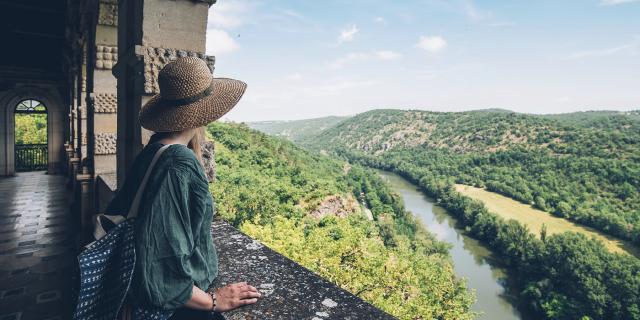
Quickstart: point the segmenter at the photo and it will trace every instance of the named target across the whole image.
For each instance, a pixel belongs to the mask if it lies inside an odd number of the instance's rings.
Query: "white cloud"
[[[309,33],[315,33],[323,30],[323,28],[312,19],[297,11],[290,9],[281,9],[269,10],[266,8],[260,8],[251,18],[251,24],[256,27],[263,28],[268,28],[272,29],[276,32],[297,33],[302,33],[306,36],[310,36]]]
[[[479,8],[475,5],[475,2],[471,0],[464,1],[463,8],[465,13],[469,19],[473,22],[478,22],[486,20],[493,18],[493,12],[487,10],[483,10]]]
[[[384,51],[377,51],[374,53],[376,57],[382,60],[393,60],[397,59],[401,57],[401,54],[400,54],[396,52],[387,50],[382,50]]]
[[[303,76],[299,73],[295,72],[297,73],[292,73],[285,76],[285,80],[292,81],[299,81],[303,79]]]
[[[342,69],[347,65],[355,62],[359,62],[371,60],[394,60],[399,59],[402,55],[396,52],[388,50],[382,50],[378,51],[374,51],[369,53],[363,52],[352,52],[329,63],[328,66],[331,69]]]
[[[418,43],[417,41],[416,47],[420,48],[428,52],[435,53],[439,52],[444,49],[445,49],[447,45],[447,41],[443,37],[439,36],[420,36]]]
[[[218,29],[208,29],[206,36],[206,55],[222,55],[228,53],[234,52],[240,48],[239,44],[229,35],[226,31]]]
[[[464,13],[469,21],[475,24],[480,24],[489,26],[494,27],[510,27],[516,24],[512,21],[508,21],[502,20],[494,14],[494,12],[490,10],[486,10],[478,7],[474,0],[467,0],[462,3],[461,9]]]
[[[307,88],[305,91],[306,94],[316,93],[314,94],[321,96],[332,95],[336,95],[341,93],[347,91],[358,88],[374,86],[379,84],[381,82],[374,80],[350,80],[346,79],[344,80],[336,81],[323,85],[315,87]]]
[[[488,23],[488,26],[495,27],[512,27],[516,25],[516,23],[512,21],[497,21],[499,22],[494,22]]]
[[[624,4],[629,3],[636,2],[640,1],[640,0],[601,0],[600,3],[600,5],[605,6],[610,6]]]
[[[253,9],[252,2],[243,0],[239,1],[222,1],[209,9],[208,16],[206,39],[206,54],[211,55],[222,55],[233,52],[239,49],[240,47],[235,38],[231,36],[229,30],[238,28],[245,24],[245,19],[250,16]]]
[[[604,57],[617,55],[627,53],[630,55],[634,55],[638,54],[638,42],[634,42],[626,44],[615,47],[595,50],[586,50],[573,53],[566,58],[570,60],[575,60],[589,58]]]
[[[274,105],[281,106],[292,101],[297,101],[309,99],[325,98],[328,96],[333,96],[351,92],[351,91],[378,85],[382,82],[374,79],[351,78],[339,77],[331,77],[333,78],[321,79],[307,83],[302,82],[290,83],[275,82],[268,86],[262,86],[253,91],[247,93],[243,99],[244,102],[256,103],[262,105]]]
[[[208,14],[208,29],[229,29],[236,28],[244,24],[244,19],[251,9],[249,3],[242,1],[221,1],[215,5],[210,7]]]
[[[290,9],[284,9],[279,11],[284,15],[287,16],[294,18],[298,20],[306,20],[307,18],[298,12]]]
[[[386,20],[382,17],[378,16],[380,17],[375,17],[374,20],[375,23],[386,25],[387,24]]]
[[[339,36],[338,37],[338,43],[349,42],[353,40],[355,36],[359,31],[358,27],[354,24],[347,29],[345,29],[341,31]]]
[[[351,52],[344,56],[337,59],[329,64],[330,69],[340,69],[344,67],[346,65],[350,63],[358,61],[362,61],[370,59],[370,55],[365,53],[359,52]]]

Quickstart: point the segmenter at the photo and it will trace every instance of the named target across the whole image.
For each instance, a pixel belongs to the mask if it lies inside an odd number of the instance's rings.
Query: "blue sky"
[[[623,110],[640,109],[640,0],[475,1],[471,0],[321,0],[220,0],[210,8],[207,32],[207,53],[217,57],[215,76],[236,78],[248,82],[248,90],[239,105],[227,115],[226,119],[237,121],[300,119],[333,115],[349,115],[376,108],[420,109],[438,111],[456,111],[486,108],[501,108],[530,113],[550,113],[608,109]]]

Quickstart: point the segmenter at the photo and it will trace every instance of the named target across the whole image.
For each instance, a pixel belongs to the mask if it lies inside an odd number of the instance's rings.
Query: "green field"
[[[525,225],[535,234],[539,237],[543,225],[546,226],[548,235],[570,231],[582,233],[590,237],[594,237],[603,242],[606,247],[612,252],[619,253],[625,253],[640,257],[640,250],[629,243],[601,233],[594,229],[573,223],[565,219],[554,216],[550,214],[504,196],[484,189],[460,184],[456,184],[456,190],[466,196],[483,202],[487,209],[505,219],[513,219]]]

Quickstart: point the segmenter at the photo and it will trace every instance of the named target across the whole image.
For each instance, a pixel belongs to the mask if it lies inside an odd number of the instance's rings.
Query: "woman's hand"
[[[257,302],[257,298],[261,297],[261,295],[256,288],[243,282],[228,285],[224,287],[216,289],[216,298],[214,311],[223,312],[232,310],[245,305],[253,304]]]

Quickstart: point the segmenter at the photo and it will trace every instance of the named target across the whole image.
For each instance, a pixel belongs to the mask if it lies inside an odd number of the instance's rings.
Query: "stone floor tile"
[[[58,320],[71,319],[74,301],[72,288],[77,279],[75,243],[76,233],[69,209],[68,193],[65,187],[65,177],[45,174],[41,172],[18,173],[15,177],[0,178],[0,208],[4,208],[0,214],[0,320]]]

